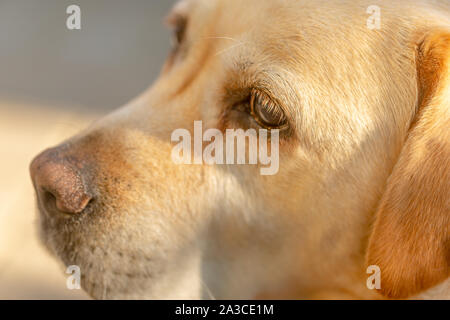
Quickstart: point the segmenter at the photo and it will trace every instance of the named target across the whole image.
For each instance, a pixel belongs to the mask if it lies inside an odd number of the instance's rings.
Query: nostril
[[[83,212],[87,207],[93,200],[91,196],[84,192],[74,192],[67,194],[61,194],[57,192],[51,192],[45,189],[43,189],[40,196],[42,203],[45,208],[49,213],[53,213],[60,212],[70,214],[77,214]]]
[[[43,190],[42,197],[41,196],[43,206],[44,206],[46,210],[50,212],[53,212],[57,211],[56,202],[56,198],[51,192]]]
[[[55,195],[51,192],[43,190],[41,195],[42,203],[46,211],[53,214],[58,212],[70,214],[75,214],[83,212],[94,199],[91,197],[86,195],[82,197],[76,205],[66,203],[63,199]]]

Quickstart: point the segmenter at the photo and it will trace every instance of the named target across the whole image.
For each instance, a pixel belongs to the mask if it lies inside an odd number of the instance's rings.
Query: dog
[[[80,266],[82,287],[95,299],[366,299],[449,298],[450,229],[450,4],[446,1],[379,1],[353,0],[181,0],[166,19],[174,30],[174,46],[155,84],[132,102],[93,124],[78,135],[36,157],[29,168],[37,196],[39,235],[46,247],[66,265]],[[173,147],[172,133],[179,128],[193,133],[195,121],[201,121],[204,130],[255,129],[279,134],[279,170],[274,175],[261,175],[261,164],[251,165],[178,164],[172,160]]]

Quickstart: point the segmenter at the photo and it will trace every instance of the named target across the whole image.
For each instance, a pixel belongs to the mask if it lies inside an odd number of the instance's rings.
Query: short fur
[[[449,143],[450,69],[450,6],[447,1],[282,0],[186,0],[175,8],[175,14],[187,16],[187,30],[181,47],[171,55],[158,81],[143,95],[58,148],[64,155],[90,162],[95,188],[95,200],[86,211],[69,219],[41,214],[40,226],[43,242],[67,265],[81,266],[83,288],[95,298],[359,298],[366,299],[420,297],[449,298],[449,215],[450,147]],[[203,120],[205,128],[246,128],[249,117],[233,110],[233,104],[255,87],[266,91],[284,108],[291,125],[291,133],[282,137],[280,147],[280,170],[276,176],[261,176],[255,166],[175,165],[171,160],[171,133],[178,128],[192,129],[194,120]],[[381,267],[381,290],[369,290],[366,285],[368,264]],[[367,29],[367,8],[374,4],[381,8],[381,29]]]

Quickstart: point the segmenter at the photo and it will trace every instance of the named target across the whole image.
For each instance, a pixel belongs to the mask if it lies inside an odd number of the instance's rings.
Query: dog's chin
[[[147,252],[138,249],[130,250],[133,245],[133,236],[125,233],[115,234],[105,221],[97,221],[83,214],[76,217],[71,217],[60,215],[55,217],[42,210],[39,216],[39,234],[44,245],[65,267],[76,266],[80,273],[81,287],[92,297],[96,299],[137,298],[143,298],[155,279],[162,270],[153,260],[157,260]]]
[[[201,282],[196,275],[200,274],[197,256],[191,255],[187,257],[174,250],[162,247],[158,241],[152,240],[145,242],[137,235],[128,228],[119,227],[106,219],[97,218],[107,216],[103,211],[101,215],[92,211],[75,217],[50,215],[41,209],[39,216],[38,230],[42,242],[49,252],[64,264],[65,268],[73,266],[79,267],[81,287],[94,299],[197,299],[204,298],[201,288]],[[69,278],[70,273],[66,272]]]

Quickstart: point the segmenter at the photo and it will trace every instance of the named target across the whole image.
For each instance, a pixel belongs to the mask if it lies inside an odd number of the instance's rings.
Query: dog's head
[[[67,264],[80,266],[83,287],[95,298],[209,298],[250,298],[262,295],[281,297],[306,297],[323,292],[341,290],[363,298],[371,294],[366,287],[365,260],[381,269],[381,293],[393,297],[407,297],[439,283],[449,275],[449,249],[450,115],[450,26],[447,7],[403,6],[401,1],[382,3],[380,28],[370,26],[370,2],[247,0],[190,0],[179,3],[167,19],[174,26],[176,43],[157,82],[142,96],[56,148],[45,151],[32,162],[31,173],[38,197],[41,236],[47,247]],[[227,148],[228,129],[249,129],[244,157],[249,163],[253,146],[274,156],[268,161],[237,165],[235,148]],[[200,156],[208,154],[217,161],[220,154],[229,164],[213,164]],[[175,160],[183,137],[184,145],[182,163]]]

